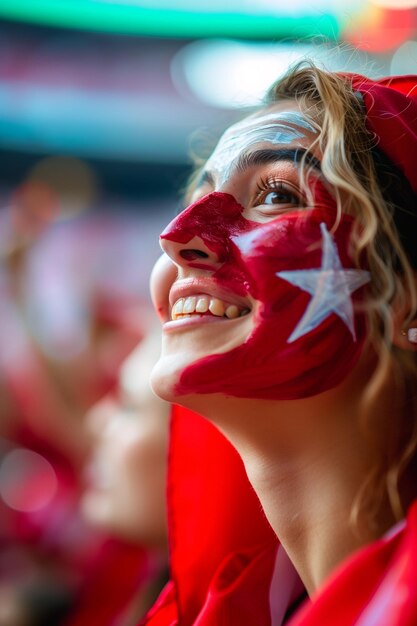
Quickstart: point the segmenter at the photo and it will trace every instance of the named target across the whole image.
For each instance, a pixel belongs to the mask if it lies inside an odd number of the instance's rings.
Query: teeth
[[[229,319],[234,319],[245,315],[251,312],[249,308],[240,309],[236,304],[228,304],[217,298],[212,298],[206,295],[192,296],[181,298],[173,305],[171,316],[172,320],[180,318],[190,317],[196,313],[203,314],[208,312],[217,317],[226,317]]]
[[[207,312],[209,308],[209,298],[207,297],[199,297],[197,301],[196,308],[196,312],[203,313]]]
[[[211,298],[209,306],[209,310],[213,315],[221,317],[223,316],[225,312],[225,308],[224,303],[220,300],[216,298]]]
[[[183,313],[186,314],[192,313],[195,311],[196,305],[196,297],[187,297],[185,300],[183,307]]]
[[[183,309],[184,299],[182,298],[175,303],[172,309],[172,317],[174,320],[174,316],[180,315],[183,313]]]
[[[225,314],[227,318],[232,319],[237,318],[239,315],[239,310],[237,306],[235,305],[231,305],[226,308]]]

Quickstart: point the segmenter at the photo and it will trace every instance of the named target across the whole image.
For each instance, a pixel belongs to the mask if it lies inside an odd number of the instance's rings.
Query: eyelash
[[[300,195],[288,185],[287,187],[282,180],[278,180],[274,178],[266,178],[268,179],[261,178],[257,185],[258,192],[255,199],[255,203],[258,205],[263,204],[263,201],[268,193],[274,192],[286,196],[289,200],[288,202],[284,202],[281,204],[289,204],[299,206],[303,205],[302,199]],[[276,204],[279,206],[280,202]]]

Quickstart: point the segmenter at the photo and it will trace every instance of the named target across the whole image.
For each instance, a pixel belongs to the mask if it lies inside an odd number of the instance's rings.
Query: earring
[[[409,328],[406,334],[410,343],[412,343],[417,344],[417,328]]]

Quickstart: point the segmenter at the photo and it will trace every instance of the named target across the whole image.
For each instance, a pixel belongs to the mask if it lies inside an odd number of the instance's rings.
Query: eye
[[[286,207],[303,206],[303,199],[299,191],[290,183],[280,180],[272,179],[264,180],[262,179],[257,185],[258,192],[255,199],[255,206],[282,206]]]

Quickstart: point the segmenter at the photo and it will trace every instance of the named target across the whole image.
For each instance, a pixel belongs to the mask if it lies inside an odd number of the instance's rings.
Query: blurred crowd
[[[11,195],[10,203],[1,209],[0,300],[0,577],[0,626],[79,626],[91,623],[92,614],[99,624],[133,625],[154,600],[166,580],[165,474],[169,407],[153,395],[148,385],[148,372],[158,355],[159,338],[143,287],[143,257],[148,254],[145,225],[133,214],[97,214],[93,211],[65,217],[48,187],[29,182]]]

